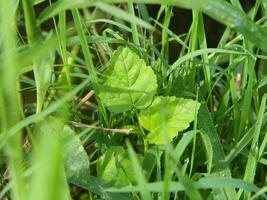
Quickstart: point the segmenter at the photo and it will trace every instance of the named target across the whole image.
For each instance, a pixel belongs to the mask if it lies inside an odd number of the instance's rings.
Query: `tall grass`
[[[0,199],[28,200],[41,199],[45,200],[62,199],[205,199],[266,199],[266,144],[267,116],[266,111],[267,71],[265,67],[267,56],[266,12],[267,4],[265,0],[246,1],[251,5],[246,10],[239,0],[170,0],[166,1],[154,0],[135,0],[131,1],[113,0],[94,1],[76,0],[47,1],[16,0],[8,1],[0,0],[0,160]],[[158,96],[173,96],[180,98],[193,99],[201,104],[199,110],[193,107],[194,121],[185,130],[178,133],[173,140],[169,140],[170,123],[168,113],[173,111],[171,106],[161,107],[157,117],[161,120],[155,125],[164,135],[164,145],[154,144],[149,139],[148,132],[142,125],[140,117],[141,111],[133,106],[130,110],[121,113],[111,112],[100,93],[129,94],[134,105],[131,92],[141,92],[122,88],[116,88],[103,86],[107,73],[119,55],[114,51],[121,46],[126,47],[139,56],[156,75],[158,88],[156,92]],[[224,25],[224,31],[218,37],[217,46],[211,48],[209,44],[213,33],[207,26],[210,20],[207,16],[217,23]],[[187,32],[180,34],[174,33],[173,24],[179,27],[183,20],[189,21],[190,25]],[[192,19],[176,18],[174,14],[177,8],[191,12]],[[154,19],[149,10],[152,3],[158,5]],[[142,85],[149,85],[149,75]],[[134,76],[134,71],[132,76],[126,77],[129,83]],[[114,82],[121,78],[119,73]],[[134,59],[130,64],[140,62]],[[47,24],[51,30],[44,29]],[[182,122],[176,121],[174,126]]]

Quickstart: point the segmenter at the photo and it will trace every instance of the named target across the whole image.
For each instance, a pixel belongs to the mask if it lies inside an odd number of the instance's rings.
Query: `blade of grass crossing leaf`
[[[89,50],[85,33],[83,29],[82,22],[79,11],[78,9],[73,9],[72,12],[73,17],[76,28],[80,39],[81,45],[85,60],[91,80],[94,91],[95,89],[96,94],[98,94],[99,90],[98,81],[97,75],[92,58],[92,56]],[[98,96],[97,96],[97,100],[99,107],[99,109],[103,117],[106,124],[108,125],[108,121],[106,112],[101,102],[98,98]]]
[[[162,197],[163,200],[168,200],[170,197],[169,188],[169,184],[171,180],[171,173],[172,167],[171,163],[170,156],[173,150],[173,149],[170,143],[166,125],[167,125],[166,121],[167,117],[165,108],[163,107],[162,106],[160,113],[160,128],[164,135],[165,143],[166,143],[165,147],[164,162],[164,171],[163,180]]]
[[[213,154],[212,147],[209,137],[205,134],[195,130],[196,131],[190,131],[184,134],[182,138],[179,141],[179,142],[171,154],[172,158],[172,161],[174,165],[172,170],[176,171],[175,170],[177,166],[177,162],[178,164],[182,155],[189,144],[193,139],[194,138],[196,137],[197,133],[200,133],[204,144],[205,146],[207,156],[208,164],[207,171],[210,172],[211,170],[212,162],[212,158]],[[173,171],[172,173],[171,171],[171,177],[172,175]]]
[[[22,163],[23,157],[21,148],[22,144],[21,134],[20,130],[16,131],[16,135],[10,135],[9,132],[13,125],[19,122],[21,117],[20,110],[20,95],[17,91],[19,90],[17,79],[18,81],[18,74],[19,70],[17,67],[17,60],[13,58],[16,57],[16,27],[15,14],[14,9],[17,8],[13,5],[17,2],[13,1],[0,1],[0,8],[1,30],[5,30],[0,33],[3,40],[0,46],[2,52],[6,52],[3,57],[3,64],[0,65],[0,104],[1,132],[0,136],[7,140],[4,146],[4,150],[8,158],[8,166],[10,170],[12,187],[11,194],[12,199],[17,200],[25,200],[25,187],[23,174]]]
[[[175,165],[180,161],[180,159],[186,148],[193,139],[194,138],[195,138],[197,133],[200,133],[201,136],[205,147],[207,160],[208,161],[207,165],[207,170],[210,174],[212,163],[212,159],[213,155],[212,144],[208,135],[204,133],[194,130],[195,131],[190,131],[184,134],[182,138],[179,141],[179,142],[172,153],[172,161],[173,161]]]
[[[202,198],[199,192],[195,187],[193,181],[192,182],[188,176],[183,174],[181,170],[177,167],[177,161],[178,163],[181,156],[185,149],[192,140],[196,138],[196,133],[197,135],[198,131],[192,131],[187,133],[183,136],[183,137],[179,142],[175,149],[171,151],[172,160],[173,164],[171,169],[168,170],[174,170],[178,178],[185,190],[186,195],[190,198],[188,199],[197,200],[201,200]],[[171,180],[168,184],[168,189],[173,187]],[[170,177],[172,177],[172,172],[170,172]]]
[[[136,178],[136,180],[138,184],[140,187],[140,191],[143,198],[143,199],[148,200],[152,200],[147,184],[147,183],[144,176],[142,172],[142,169],[140,165],[136,155],[130,143],[127,144],[128,148],[128,151],[130,158],[132,162],[132,164]]]
[[[197,131],[192,131],[185,133],[181,139],[180,139],[173,152],[174,158],[175,158],[174,162],[177,163],[180,159],[182,155],[186,148],[192,140],[196,135],[199,132]]]
[[[191,181],[189,177],[187,175],[183,175],[180,170],[181,169],[176,168],[176,174],[177,174],[180,181],[180,182],[184,188],[186,195],[190,198],[188,199],[195,200],[202,200],[202,197],[199,192],[195,186],[193,181]],[[171,189],[173,186],[171,181],[169,184]]]
[[[169,117],[165,114],[169,112],[168,111],[164,106],[163,108],[162,106],[160,114],[161,113],[160,119],[161,117],[160,124],[161,122],[160,128],[164,134],[165,142],[165,156],[164,171],[164,175],[162,195],[162,199],[168,200],[170,197],[169,189],[173,171],[176,171],[176,173],[179,179],[182,183],[185,188],[185,191],[187,195],[188,195],[190,199],[202,199],[201,195],[199,193],[194,187],[189,177],[182,175],[182,172],[176,167],[176,163],[171,161],[171,156],[173,155],[174,151],[170,142],[168,134],[168,127],[166,118],[168,118]],[[198,106],[195,107],[195,113],[197,109],[198,111]],[[197,102],[194,103],[197,104]],[[177,155],[173,156],[176,157],[176,156]]]

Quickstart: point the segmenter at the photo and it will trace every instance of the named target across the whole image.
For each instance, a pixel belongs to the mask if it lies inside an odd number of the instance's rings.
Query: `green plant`
[[[189,100],[173,97],[164,97],[156,96],[154,100],[153,99],[157,89],[157,83],[156,76],[151,68],[146,66],[144,60],[141,59],[127,47],[125,48],[119,48],[114,54],[106,70],[103,74],[104,78],[102,88],[99,95],[104,104],[111,112],[120,113],[128,111],[132,109],[141,110],[140,114],[137,115],[140,125],[150,132],[147,136],[144,133],[143,136],[147,139],[149,143],[162,144],[166,142],[164,135],[167,134],[167,141],[174,138],[178,132],[188,128],[190,122],[192,122],[197,114],[199,107],[199,103]]]

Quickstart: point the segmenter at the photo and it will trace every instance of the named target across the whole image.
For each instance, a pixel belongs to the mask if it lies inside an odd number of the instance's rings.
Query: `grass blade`
[[[247,163],[244,177],[244,181],[246,181],[253,184],[255,175],[257,163],[259,159],[258,157],[259,149],[258,143],[261,127],[262,129],[263,118],[266,106],[267,94],[265,94],[262,99],[258,116],[254,131],[253,135],[253,139],[252,141],[250,150]],[[249,194],[247,193],[245,194],[249,196]]]
[[[38,149],[35,149],[34,161],[32,165],[34,171],[31,178],[30,191],[27,199],[32,200],[46,200],[50,199],[65,200],[71,200],[66,179],[64,170],[63,159],[63,149],[62,144],[60,140],[59,135],[62,131],[62,124],[52,118],[49,118],[38,125],[38,134],[40,137],[39,142]]]
[[[213,124],[213,122],[208,110],[207,105],[203,104],[200,109],[199,111],[198,118],[198,127],[201,131],[206,133],[209,135],[213,150],[213,165],[211,170],[212,171],[210,172],[216,176],[223,177],[227,177],[231,178],[231,173],[229,168],[227,164],[221,162],[225,160],[225,157],[224,152],[215,128]],[[237,199],[236,193],[235,190],[231,189],[225,189],[227,196],[232,198],[233,199]],[[223,193],[219,192],[221,196],[221,198],[225,198]]]
[[[0,67],[0,128],[1,136],[7,140],[4,146],[4,150],[8,158],[8,164],[10,171],[12,188],[11,193],[12,199],[17,200],[25,200],[25,189],[22,165],[23,158],[22,151],[22,139],[20,130],[16,130],[16,135],[10,135],[9,132],[12,128],[12,126],[20,121],[21,117],[21,108],[20,95],[18,92],[19,88],[18,79],[18,74],[19,70],[17,67],[18,60],[14,59],[14,56],[16,59],[16,42],[17,38],[16,31],[16,23],[15,19],[16,1],[8,1],[0,1],[0,29],[4,31],[0,32],[2,40],[0,46],[1,53],[4,52],[3,57],[3,63]]]
[[[149,192],[147,185],[147,183],[144,176],[142,172],[142,169],[137,158],[133,149],[129,142],[128,145],[128,152],[133,165],[132,164],[136,178],[138,184],[141,188],[140,192],[141,192],[143,199],[149,200],[153,200],[152,199]]]
[[[259,188],[252,184],[251,184],[239,179],[220,177],[206,177],[202,178],[198,181],[194,182],[194,186],[198,189],[215,189],[226,188],[230,189],[241,188],[245,189],[247,191],[255,192],[259,192],[260,190]],[[120,188],[116,188],[118,189],[112,188],[105,190],[107,191],[116,193],[119,192],[124,192],[128,193],[129,192],[139,192],[142,188],[139,186],[126,186],[128,187]],[[169,191],[172,192],[180,192],[185,190],[184,186],[179,182],[171,182],[170,185]],[[154,183],[150,183],[148,184],[148,188],[150,192],[160,192],[163,184],[163,182],[158,182]],[[228,198],[231,199],[233,198]]]
[[[168,0],[164,2],[179,7],[190,9],[197,9],[199,10],[225,25],[235,29],[244,35],[244,37],[248,39],[256,45],[265,51],[267,51],[267,38],[265,33],[262,28],[257,25],[243,12],[239,10],[234,7],[228,2],[221,0],[186,0],[188,1],[180,0]],[[39,18],[41,22],[55,15],[61,11],[67,9],[78,7],[95,6],[94,2],[83,0],[69,1],[71,0],[63,0],[55,3],[50,7],[44,10],[41,14]],[[131,2],[140,3],[145,3],[158,4],[162,3],[162,0],[134,0]],[[106,0],[101,2],[112,3],[119,3],[128,2],[128,0]]]

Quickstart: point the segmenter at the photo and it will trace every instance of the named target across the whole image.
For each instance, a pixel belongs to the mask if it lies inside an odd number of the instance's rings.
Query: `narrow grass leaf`
[[[29,191],[27,199],[32,200],[37,200],[35,199],[44,200],[50,199],[65,200],[71,200],[64,170],[63,157],[62,153],[63,149],[61,141],[58,135],[61,133],[63,125],[59,121],[55,121],[53,118],[49,118],[44,121],[38,125],[38,133],[40,137],[38,149],[35,149],[35,152],[33,165],[34,171],[31,178],[30,186],[31,190]]]
[[[11,177],[10,182],[12,186],[11,193],[11,198],[15,200],[25,200],[25,185],[22,166],[23,166],[22,141],[22,133],[18,129],[15,135],[11,135],[9,131],[12,129],[13,125],[19,123],[21,116],[22,105],[20,99],[22,94],[18,93],[19,88],[18,79],[19,69],[16,64],[20,62],[16,58],[17,54],[16,50],[17,46],[17,39],[16,28],[17,30],[16,11],[18,1],[11,0],[9,1],[0,1],[0,30],[1,28],[0,37],[0,55],[2,55],[2,62],[0,66],[0,132],[1,142],[6,139],[3,150],[1,146],[0,151],[4,150],[5,155],[8,156],[6,163]]]
[[[244,190],[254,192],[258,192],[261,190],[256,186],[239,179],[230,178],[222,177],[205,177],[203,178],[202,178],[198,181],[194,182],[194,187],[200,190],[203,189],[214,189],[229,188],[233,189],[240,188],[246,189]],[[132,192],[140,192],[141,188],[140,186],[126,186],[128,187],[120,188],[112,188],[105,190],[113,193],[122,192],[127,192],[125,193]],[[150,183],[147,185],[150,192],[161,192],[163,186],[163,182],[156,182],[154,183]],[[170,182],[170,186],[169,191],[172,192],[181,192],[185,190],[184,186],[179,182]]]
[[[143,174],[142,169],[140,165],[137,157],[131,145],[128,142],[128,151],[130,158],[132,162],[132,164],[134,171],[135,177],[138,184],[141,188],[141,190],[139,191],[142,195],[143,199],[150,200],[152,200],[151,195],[150,196],[148,185]]]
[[[258,159],[259,149],[258,141],[259,139],[260,131],[262,127],[263,120],[264,114],[266,107],[267,94],[265,94],[262,99],[258,116],[253,134],[253,139],[251,145],[245,172],[244,177],[244,181],[246,181],[250,183],[253,183],[254,181],[256,170],[257,165],[259,158]],[[246,193],[246,195],[248,198],[250,194]]]
[[[188,1],[180,0],[169,0],[164,2],[176,6],[189,9],[197,9],[203,12],[218,21],[225,25],[235,29],[244,35],[244,37],[251,41],[257,46],[267,51],[267,39],[266,34],[260,26],[255,23],[243,12],[233,6],[229,2],[222,0],[186,0]],[[95,6],[93,2],[82,0],[70,1],[72,0],[66,0],[62,1],[55,2],[51,7],[49,7],[42,12],[39,18],[40,21],[43,21],[49,18],[63,10],[72,8],[77,7]],[[138,3],[143,3],[158,4],[162,3],[162,0],[133,0],[133,2]],[[106,0],[101,2],[110,3],[119,3],[128,2],[128,0]],[[96,2],[97,5],[99,2]]]
[[[199,111],[198,118],[198,129],[208,134],[209,135],[213,150],[213,163],[211,171],[214,175],[227,177],[231,178],[231,173],[229,167],[226,163],[224,164],[222,163],[225,159],[223,148],[215,128],[211,117],[206,104],[202,104]],[[231,197],[233,199],[237,199],[236,193],[235,190],[231,189],[226,189],[227,196]],[[224,193],[220,192],[221,191],[216,191],[221,198],[226,198]]]

